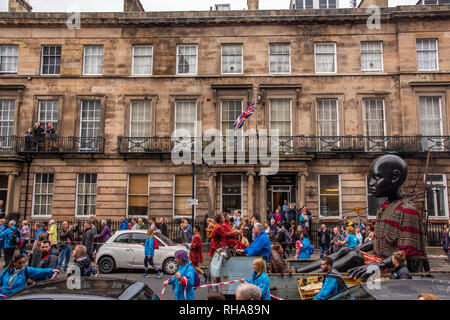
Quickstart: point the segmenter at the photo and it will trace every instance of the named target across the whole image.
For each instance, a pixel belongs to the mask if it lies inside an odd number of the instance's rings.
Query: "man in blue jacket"
[[[11,220],[8,225],[9,227],[4,231],[0,233],[0,240],[3,240],[4,246],[4,252],[5,266],[8,266],[13,256],[18,243],[14,244],[10,244],[11,238],[15,230],[17,234],[20,242],[20,230],[17,229],[15,225],[17,223],[13,220]]]
[[[235,251],[241,252],[245,252],[249,256],[263,256],[267,262],[269,262],[270,256],[271,247],[271,243],[269,238],[267,234],[263,231],[263,227],[261,223],[256,223],[253,227],[252,233],[253,231],[254,240],[252,244],[247,248],[243,250],[240,249]]]
[[[326,274],[324,278],[322,289],[320,291],[313,300],[324,300],[334,294],[348,287],[343,280],[340,273],[335,269],[332,268],[333,264],[333,260],[329,257],[325,256],[327,257],[322,258],[321,263],[321,268]]]

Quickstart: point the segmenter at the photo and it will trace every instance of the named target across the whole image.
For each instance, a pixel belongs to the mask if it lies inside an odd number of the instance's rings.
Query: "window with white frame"
[[[11,137],[14,133],[13,129],[14,127],[14,118],[15,100],[0,100],[0,137]],[[6,138],[1,140],[0,145],[1,148],[11,148],[11,139]]]
[[[0,45],[0,72],[5,73],[17,73],[18,59],[18,46],[16,45]]]
[[[54,174],[35,174],[34,186],[33,209],[32,216],[51,216],[52,214],[53,193],[54,181]]]
[[[222,212],[234,212],[234,210],[240,210],[242,213],[242,176],[239,174],[222,174]]]
[[[369,194],[369,184],[370,178],[368,174],[366,177],[366,184],[367,204],[367,213],[368,217],[373,218],[377,217],[376,216],[378,207],[382,206],[388,200],[386,197],[378,198],[374,197],[370,192]]]
[[[243,71],[243,44],[222,44],[222,74],[241,74]]]
[[[292,127],[291,118],[291,99],[270,99],[270,130],[278,129],[279,136],[291,136]]]
[[[48,123],[52,123],[53,127],[54,125],[55,130],[57,130],[58,122],[58,112],[59,104],[58,100],[40,100],[39,105],[38,122],[45,127],[47,127]]]
[[[81,140],[80,145],[80,149],[93,149],[97,150],[99,147],[99,141],[92,138],[96,138],[100,137],[100,130],[101,100],[83,100],[81,104],[81,115],[80,134]]]
[[[368,137],[365,141],[367,151],[368,150],[375,151],[381,149],[385,146],[385,120],[384,99],[363,99],[363,104],[364,108],[363,112],[364,118],[364,135]]]
[[[426,5],[446,5],[450,4],[450,0],[423,0],[421,3],[421,4]]]
[[[83,75],[102,75],[103,59],[103,45],[85,45],[84,48],[84,54]]]
[[[97,182],[97,174],[90,174],[84,173],[82,174],[78,174],[77,185],[77,192],[76,215],[78,217],[84,217],[92,215],[95,215],[96,211]]]
[[[152,75],[153,67],[153,45],[133,45],[133,64],[132,68],[133,72],[133,75]]]
[[[192,212],[192,206],[188,204],[188,200],[192,198],[192,181],[193,175],[175,175],[174,178],[174,216],[191,216]],[[194,198],[195,196],[195,187],[194,189]],[[194,182],[195,185],[195,179]]]
[[[434,174],[428,176],[426,195],[426,203],[427,213],[429,217],[436,218],[443,217],[448,218],[448,195],[447,186],[446,175],[440,174]]]
[[[317,136],[339,136],[338,117],[338,99],[317,99]]]
[[[423,136],[422,147],[423,145],[424,150],[437,151],[442,151],[443,148],[442,139],[437,138],[443,135],[442,120],[441,96],[419,96],[420,112],[420,131]]]
[[[295,8],[296,10],[305,9],[313,9],[313,0],[296,0],[295,3]]]
[[[442,136],[442,124],[441,101],[441,96],[423,96],[419,98],[420,104],[421,134],[425,136]]]
[[[128,177],[128,216],[148,216],[148,202],[149,196],[148,175],[144,174],[130,174]]]
[[[242,111],[242,101],[240,100],[223,100],[222,103],[222,114],[221,121],[222,131],[222,135],[225,137],[227,134],[227,130],[234,130],[234,128],[235,120],[241,115]]]
[[[270,73],[290,73],[290,43],[271,43],[269,46],[269,53]]]
[[[291,109],[291,99],[270,99],[270,134],[272,143],[278,143],[278,150],[283,151],[288,151],[292,147],[291,144],[292,139],[290,137],[292,134]],[[278,130],[278,141],[275,140],[275,136],[272,132],[272,130]]]
[[[179,130],[183,129],[190,133],[190,137],[195,137],[196,135],[197,106],[197,100],[177,100],[175,104],[175,130]]]
[[[363,99],[364,105],[364,120],[365,136],[375,136],[379,137],[381,136],[385,136],[385,122],[384,99]]]
[[[382,41],[365,41],[361,43],[361,71],[383,71],[383,60]]]
[[[43,46],[42,48],[41,75],[59,75],[61,66],[61,45],[49,45],[47,46]]]
[[[336,1],[337,0],[319,0],[319,9],[330,9],[337,8]]]
[[[315,43],[315,67],[316,73],[336,73],[336,43]]]
[[[197,65],[198,45],[177,45],[177,74],[182,75],[193,75],[197,74]]]
[[[420,71],[437,70],[439,69],[438,64],[438,39],[417,39],[416,42],[417,53],[418,69]]]
[[[341,212],[341,198],[340,175],[319,175],[319,197],[320,217],[336,217],[340,216]]]
[[[130,144],[131,151],[138,152],[150,146],[149,142],[142,144],[146,139],[146,138],[151,137],[152,117],[152,100],[137,100],[135,101],[131,101],[130,108],[130,137],[133,138]],[[132,147],[137,143],[141,143],[141,146],[137,147]],[[145,139],[135,139],[137,138],[143,138]]]
[[[317,136],[322,137],[319,142],[319,148],[322,150],[328,150],[335,147],[339,147],[339,142],[334,138],[322,138],[325,137],[332,137],[339,136],[338,101],[337,99],[318,99],[317,102],[316,124],[317,132]]]

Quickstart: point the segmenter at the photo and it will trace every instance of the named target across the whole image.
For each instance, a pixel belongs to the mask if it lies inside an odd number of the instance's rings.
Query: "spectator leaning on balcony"
[[[33,147],[33,135],[32,128],[28,128],[25,134],[25,151],[31,151]]]
[[[55,128],[54,128],[52,123],[48,123],[45,135],[46,141],[46,147],[47,151],[55,151],[56,149],[56,133],[57,135]]]
[[[33,139],[34,137],[34,142],[33,151],[41,151],[42,149],[42,137],[44,133],[44,130],[39,123],[35,123],[34,127],[32,131]]]

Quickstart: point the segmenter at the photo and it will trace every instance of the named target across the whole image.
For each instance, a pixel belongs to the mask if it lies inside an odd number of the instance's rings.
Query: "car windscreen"
[[[158,238],[168,245],[175,245],[175,243],[167,237],[163,235],[158,233],[156,236]]]
[[[40,284],[35,285],[27,288],[18,293],[18,295],[41,294],[49,295],[50,294],[69,294],[90,295],[113,298],[117,298],[132,284],[130,281],[116,280],[113,279],[109,280],[86,278],[82,277],[78,279],[74,277],[70,277],[66,279],[59,279]]]
[[[360,285],[356,285],[356,286],[343,290],[330,297],[328,300],[376,300]]]

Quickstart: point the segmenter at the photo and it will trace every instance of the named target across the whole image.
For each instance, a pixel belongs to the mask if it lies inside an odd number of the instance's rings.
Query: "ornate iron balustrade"
[[[13,136],[0,136],[0,152],[14,152],[14,141]]]
[[[258,154],[261,148],[265,149],[269,155],[274,151],[283,156],[317,153],[382,153],[394,151],[401,153],[413,153],[430,151],[435,152],[450,152],[450,136],[444,136],[281,136],[277,137],[263,136],[233,136],[231,137],[215,137],[219,139],[216,145],[225,155],[227,151]],[[187,137],[179,137],[174,140],[170,137],[118,137],[118,154],[163,153],[171,153],[175,147],[186,150],[190,149],[193,153],[202,150],[214,141],[214,138],[202,137],[191,138]]]
[[[23,137],[14,137],[14,150],[20,154],[76,154],[80,153],[93,154],[100,154],[104,153],[104,149],[105,139],[102,137],[63,137],[45,138]]]

